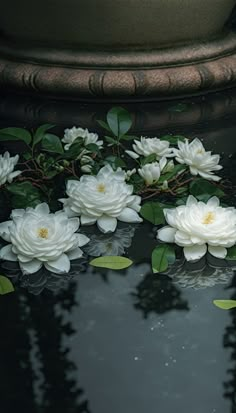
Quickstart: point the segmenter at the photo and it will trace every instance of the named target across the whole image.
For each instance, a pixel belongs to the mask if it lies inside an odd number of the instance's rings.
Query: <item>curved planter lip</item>
[[[34,64],[58,67],[98,69],[100,68],[111,69],[124,69],[128,68],[140,69],[174,67],[218,59],[220,57],[227,56],[236,51],[236,37],[235,33],[225,30],[223,35],[216,37],[210,41],[184,44],[169,48],[160,49],[127,51],[93,51],[66,49],[61,49],[38,47],[22,47],[18,44],[10,42],[0,42],[0,55],[2,58]]]
[[[79,49],[86,49],[111,47],[119,50],[125,47],[129,49],[135,47],[140,48],[144,47],[155,48],[185,41],[190,41],[200,40],[220,33],[235,4],[236,0],[106,0],[41,0],[37,3],[30,0],[9,0],[1,6],[0,28],[5,37],[13,39],[19,39],[27,43],[46,45],[57,45],[57,47],[75,47]]]

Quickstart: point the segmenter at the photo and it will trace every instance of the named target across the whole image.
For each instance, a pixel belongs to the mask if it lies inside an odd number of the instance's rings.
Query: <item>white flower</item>
[[[157,162],[152,163],[148,163],[138,170],[139,175],[143,178],[147,186],[150,185],[157,183],[160,177],[161,173],[167,162],[166,158],[162,158],[159,163]]]
[[[215,175],[214,176],[214,172],[223,168],[219,165],[220,155],[212,155],[210,151],[206,151],[201,141],[197,137],[190,143],[187,139],[183,142],[179,141],[178,144],[179,149],[174,149],[176,159],[179,163],[189,165],[190,171],[192,175],[199,175],[204,178],[210,180],[219,181],[221,178]]]
[[[20,173],[21,175],[21,171],[14,171],[14,168],[17,163],[19,159],[19,155],[13,156],[15,157],[10,157],[10,156],[9,152],[5,152],[4,155],[0,155],[0,185],[2,185],[6,183],[6,182],[11,183],[15,177],[17,177]]]
[[[63,143],[66,143],[65,147],[64,145],[65,150],[68,150],[73,143],[77,138],[83,138],[84,140],[84,145],[93,144],[95,144],[101,148],[103,145],[103,141],[99,139],[98,135],[96,133],[92,133],[87,130],[89,129],[84,129],[80,127],[78,128],[74,126],[70,129],[65,129],[64,137],[62,140]]]
[[[18,261],[21,269],[23,273],[28,274],[35,273],[44,265],[46,269],[55,273],[68,273],[70,269],[70,260],[76,259],[82,257],[82,250],[78,248],[88,243],[89,239],[84,235],[75,233],[79,227],[79,218],[69,219],[63,211],[59,211],[54,214],[50,212],[47,203],[42,203],[35,208],[19,209],[13,210],[11,216],[12,220],[4,222],[0,224],[0,236],[10,243],[2,248],[0,252],[0,258],[4,260],[13,261]]]
[[[120,228],[113,234],[103,234],[97,235],[95,234],[91,235],[90,241],[88,245],[85,250],[88,255],[96,257],[101,256],[120,256],[124,254],[126,249],[128,249],[131,245],[133,237],[136,229],[129,226],[125,228]]]
[[[169,142],[164,140],[161,140],[157,138],[149,138],[141,137],[140,141],[138,140],[134,140],[135,143],[132,146],[134,152],[132,151],[128,151],[127,149],[126,153],[130,156],[135,159],[139,158],[139,156],[143,156],[146,157],[152,154],[156,154],[156,159],[158,160],[163,157],[170,157],[174,156],[173,153],[173,149],[169,147]]]
[[[236,242],[236,209],[231,207],[225,208],[219,206],[219,199],[213,196],[206,204],[198,201],[193,196],[189,196],[186,205],[180,206],[174,209],[165,209],[164,212],[166,220],[169,225],[160,229],[157,234],[157,238],[163,241],[176,243],[178,245],[184,247],[184,254],[187,261],[191,261],[198,260],[206,254],[207,250],[212,255],[218,258],[224,259],[227,254],[227,248],[232,247]]]
[[[134,223],[143,222],[139,216],[141,197],[133,195],[133,186],[125,184],[125,172],[121,170],[114,171],[110,165],[106,165],[100,170],[96,176],[83,175],[79,181],[69,180],[67,184],[66,192],[69,198],[60,200],[64,205],[64,209],[69,216],[81,216],[81,225],[91,225],[97,222],[98,228],[105,233],[115,231],[117,224],[117,220],[130,223]]]
[[[128,181],[130,180],[131,176],[135,174],[136,173],[136,169],[134,168],[131,170],[129,170],[125,171],[125,180]]]

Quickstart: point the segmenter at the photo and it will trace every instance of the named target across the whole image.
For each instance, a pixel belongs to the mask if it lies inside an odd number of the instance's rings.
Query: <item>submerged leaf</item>
[[[215,300],[214,299],[213,304],[219,308],[226,310],[228,310],[236,307],[236,300]]]
[[[4,295],[10,293],[14,291],[14,288],[10,280],[6,277],[2,275],[0,275],[0,295]]]
[[[157,273],[166,271],[168,267],[169,264],[173,264],[175,261],[176,256],[175,255],[175,251],[174,246],[167,244],[160,244],[153,250],[152,255],[152,267],[153,273]]]
[[[106,268],[115,270],[119,270],[127,268],[133,264],[133,262],[129,259],[125,257],[119,256],[101,256],[103,257],[96,258],[91,261],[90,262],[89,264],[96,267]]]

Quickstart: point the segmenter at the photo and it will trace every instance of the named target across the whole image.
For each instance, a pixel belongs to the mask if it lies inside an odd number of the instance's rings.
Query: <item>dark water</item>
[[[16,292],[0,297],[0,413],[47,413],[171,413],[177,411],[184,413],[236,413],[236,310],[227,313],[213,306],[212,301],[217,298],[236,298],[236,279],[233,268],[222,266],[209,258],[190,269],[178,261],[167,275],[152,275],[150,265],[150,255],[155,244],[155,230],[149,224],[145,226],[120,226],[115,239],[94,233],[94,247],[107,251],[113,247],[120,253],[123,249],[136,264],[125,271],[97,270],[87,267],[83,260],[73,264],[71,274],[65,279],[52,275],[47,278],[44,273],[19,280],[17,272],[14,268],[8,270],[17,286]],[[236,91],[230,91],[187,101],[128,106],[133,115],[136,133],[154,135],[169,131],[203,138],[206,147],[222,155],[227,176],[236,185]],[[95,120],[103,117],[109,107],[103,106],[36,101],[7,96],[0,103],[0,126],[35,126],[47,122],[56,122],[59,131],[74,125],[85,126],[98,131]]]

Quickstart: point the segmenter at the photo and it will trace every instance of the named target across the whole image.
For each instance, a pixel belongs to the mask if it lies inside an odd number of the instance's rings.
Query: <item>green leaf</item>
[[[213,304],[216,306],[221,309],[228,310],[236,307],[236,300],[215,300],[214,299]]]
[[[216,196],[219,198],[224,196],[224,192],[218,187],[215,185],[204,179],[200,178],[193,181],[190,185],[190,194],[194,195],[199,201],[207,202],[212,196]]]
[[[85,148],[92,153],[98,153],[100,149],[98,145],[92,143],[87,145],[86,144]]]
[[[163,224],[165,223],[165,219],[163,211],[163,209],[159,204],[158,202],[147,202],[143,204],[140,211],[140,215],[145,219],[155,225]]]
[[[228,248],[227,253],[226,259],[229,260],[236,260],[236,245],[232,246],[234,247]]]
[[[107,136],[105,136],[106,141],[109,143],[111,143],[117,145],[118,143],[119,142],[115,139],[111,137]]]
[[[70,149],[66,150],[63,156],[63,158],[68,159],[76,159],[80,154],[83,149],[84,139],[82,138],[77,138],[69,148]]]
[[[111,130],[106,122],[105,122],[101,120],[97,120],[98,124],[103,128],[109,132],[111,132]]]
[[[34,187],[32,183],[28,181],[27,181],[22,182],[9,184],[6,188],[12,195],[11,203],[13,208],[24,208],[29,206],[33,207],[40,203],[42,199],[42,195],[39,189],[35,187]]]
[[[146,157],[141,159],[141,165],[143,166],[149,163],[151,163],[155,161],[156,161],[156,154],[151,154]]]
[[[65,153],[64,152],[62,144],[60,138],[53,134],[46,134],[43,136],[42,143],[42,148],[47,151],[56,153],[61,154]]]
[[[122,140],[131,141],[132,140],[136,140],[134,139],[139,140],[140,140],[140,138],[136,136],[130,135],[124,135],[123,137],[122,135]]]
[[[168,111],[171,112],[183,112],[188,110],[188,107],[189,105],[181,103],[179,103],[175,105],[168,108]]]
[[[187,137],[185,137],[181,135],[165,135],[160,137],[161,140],[165,140],[169,142],[170,144],[177,145],[178,143],[178,141],[180,141],[184,142],[186,138]]]
[[[44,124],[39,127],[34,134],[33,139],[33,146],[34,146],[40,142],[43,138],[45,134],[46,131],[54,127],[56,125],[48,124]]]
[[[111,130],[116,137],[120,138],[128,132],[132,125],[132,120],[130,115],[128,111],[121,107],[114,107],[108,112],[107,117],[107,122]]]
[[[158,183],[162,183],[167,180],[168,181],[181,173],[183,173],[186,169],[186,167],[187,166],[178,164],[179,165],[175,165],[173,169],[169,172],[165,174],[161,175],[158,181]]]
[[[160,244],[153,250],[152,255],[152,267],[153,273],[157,273],[166,271],[167,269],[169,264],[173,264],[175,261],[175,251],[173,246],[172,245],[164,244]]]
[[[91,261],[90,262],[89,264],[96,267],[106,268],[115,270],[119,270],[127,268],[133,264],[133,262],[129,259],[125,257],[119,256],[101,256],[103,257],[96,258]]]
[[[23,128],[16,128],[12,127],[14,128],[8,128],[0,129],[0,141],[10,141],[21,140],[25,142],[25,143],[29,145],[32,139],[30,132]]]
[[[6,277],[2,275],[0,275],[0,295],[4,295],[9,293],[14,292],[14,288],[10,280]]]

